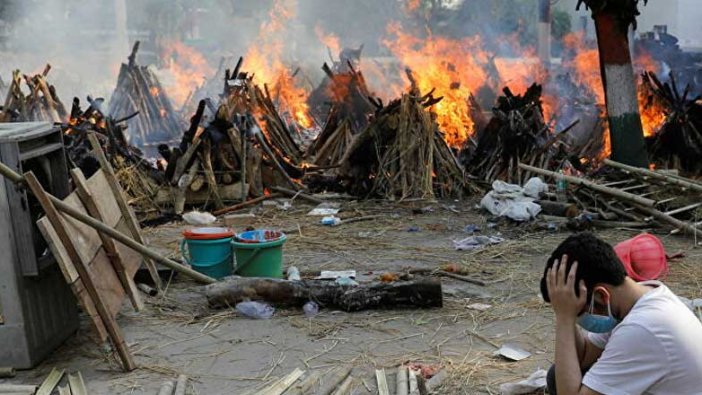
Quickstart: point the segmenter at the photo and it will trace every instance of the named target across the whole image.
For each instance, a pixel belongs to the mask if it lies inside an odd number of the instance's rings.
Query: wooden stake
[[[270,386],[258,392],[256,395],[280,395],[284,392],[296,381],[304,374],[304,371],[298,368],[295,369],[295,370],[286,376],[276,382]]]
[[[375,372],[377,383],[378,391],[379,395],[390,395],[385,372],[383,368],[379,370],[375,370]]]
[[[119,279],[135,310],[139,311],[143,310],[144,305],[139,294],[135,282],[127,275],[125,265],[116,247],[114,240],[102,233],[98,233],[108,257]],[[87,181],[80,169],[76,168],[70,171],[76,187],[76,192],[90,215],[100,221],[104,221],[98,207],[87,185]]]
[[[656,204],[654,200],[641,197],[641,196],[621,191],[617,189],[604,186],[588,180],[573,176],[565,175],[523,164],[518,165],[523,169],[528,170],[534,173],[550,177],[555,179],[562,178],[572,184],[579,185],[626,201],[648,207],[652,207]]]
[[[64,370],[60,370],[60,371],[55,368],[54,367],[50,373],[36,392],[36,395],[50,395],[61,380],[65,372]]]
[[[142,246],[146,243],[134,214],[128,205],[127,200],[116,176],[113,168],[106,156],[94,132],[92,132],[87,135],[93,151],[99,162],[101,167],[105,174],[107,181],[118,204],[121,213],[134,240]],[[162,290],[162,283],[157,270],[156,266],[152,260],[144,256],[144,264],[149,272],[158,290]],[[118,238],[117,240],[128,246],[128,244]]]
[[[408,371],[407,367],[403,366],[399,366],[397,369],[396,388],[396,395],[408,395],[409,390],[408,377]]]
[[[210,192],[213,195],[215,203],[215,206],[218,210],[223,208],[224,206],[223,202],[220,195],[213,168],[211,160],[211,156],[210,145],[206,144],[201,154],[201,158],[207,181]]]
[[[671,176],[641,168],[631,166],[607,159],[603,162],[609,166],[614,167],[627,172],[664,181],[669,184],[676,185],[693,191],[702,192],[702,185],[696,183],[692,181],[683,178]]]
[[[246,201],[242,203],[238,204],[215,211],[212,213],[216,216],[239,210],[248,206],[256,204],[269,199],[281,197],[282,195],[278,193],[274,193],[269,195],[263,196]]]

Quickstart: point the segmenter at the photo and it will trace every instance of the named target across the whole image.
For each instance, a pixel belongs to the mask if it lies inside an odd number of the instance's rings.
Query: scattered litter
[[[529,357],[531,353],[513,344],[505,344],[498,350],[493,353],[493,355],[498,355],[512,361],[520,361]]]
[[[346,270],[344,271],[321,271],[320,275],[315,279],[324,280],[333,280],[341,277],[356,278],[356,270]]]
[[[533,177],[528,180],[525,184],[523,190],[523,194],[533,198],[538,199],[542,193],[548,192],[548,185],[541,180],[541,179],[537,177]]]
[[[456,250],[473,250],[481,248],[488,245],[492,245],[501,243],[505,241],[505,239],[501,237],[495,236],[471,236],[464,239],[456,241],[455,239],[453,242]]]
[[[287,270],[287,280],[292,281],[300,281],[301,279],[300,273],[297,267],[293,266],[290,266]]]
[[[399,280],[399,275],[395,273],[385,272],[387,273],[384,273],[379,276],[379,280],[382,282],[389,283],[394,282]]]
[[[335,280],[336,284],[344,286],[348,285],[349,286],[358,286],[359,284],[355,281],[349,277],[340,277]]]
[[[254,301],[239,302],[235,307],[236,311],[244,316],[251,318],[258,319],[268,319],[272,317],[275,311],[274,307],[268,304]]]
[[[487,193],[480,202],[480,206],[494,215],[502,217],[507,217],[516,221],[527,221],[536,217],[541,212],[541,207],[534,202],[535,198],[525,194],[524,188],[513,184],[509,184],[499,180],[495,180],[492,185],[493,190]]]
[[[492,305],[480,303],[474,303],[467,306],[468,310],[469,309],[481,311],[486,311],[493,307],[492,306]]]
[[[341,219],[337,217],[332,215],[333,216],[327,216],[322,218],[321,223],[322,225],[331,226],[336,226],[340,224],[341,224]]]
[[[481,228],[475,224],[469,224],[464,227],[463,231],[466,233],[472,234],[476,232],[480,232],[481,230]]]
[[[286,211],[293,207],[291,201],[289,200],[285,200],[281,202],[276,206],[279,210]]]
[[[319,308],[318,304],[312,301],[309,301],[303,305],[303,310],[305,314],[306,317],[311,318],[315,316],[319,313]]]
[[[213,223],[218,219],[209,212],[201,212],[195,210],[182,215],[183,220],[187,222],[188,224],[193,225],[208,225]]]
[[[406,231],[414,233],[415,232],[420,232],[420,228],[417,226],[412,226]]]
[[[308,216],[332,216],[336,214],[340,211],[340,205],[337,203],[325,202],[320,204],[316,207],[307,213]]]
[[[538,369],[526,379],[515,383],[508,383],[500,385],[500,391],[501,395],[517,395],[530,394],[545,388],[547,384],[546,380],[547,372],[542,369]]]

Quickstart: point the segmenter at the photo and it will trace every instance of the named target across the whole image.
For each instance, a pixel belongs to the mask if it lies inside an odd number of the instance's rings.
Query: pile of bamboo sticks
[[[139,116],[130,119],[128,123],[132,145],[143,147],[177,140],[181,134],[184,126],[174,110],[172,105],[158,79],[152,70],[147,67],[136,65],[136,58],[140,42],[136,41],[127,64],[121,65],[116,87],[110,99],[108,115],[115,119],[125,118],[137,112]]]
[[[13,71],[12,80],[8,88],[3,107],[0,110],[0,122],[24,122],[39,121],[55,123],[65,121],[68,117],[66,110],[59,98],[54,87],[47,82],[46,78],[51,68],[48,63],[43,72],[33,76],[24,75],[18,70]],[[22,90],[23,80],[30,93],[25,94]]]

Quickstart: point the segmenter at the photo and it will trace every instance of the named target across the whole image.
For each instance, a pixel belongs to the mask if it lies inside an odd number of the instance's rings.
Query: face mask
[[[610,304],[608,301],[607,305],[608,311],[608,316],[593,314],[594,302],[594,296],[593,294],[590,307],[590,311],[584,313],[579,317],[577,322],[579,326],[591,333],[606,333],[610,332],[618,325],[619,321],[612,316]]]

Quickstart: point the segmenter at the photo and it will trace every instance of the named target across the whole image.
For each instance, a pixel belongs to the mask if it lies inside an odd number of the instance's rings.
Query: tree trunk
[[[401,306],[412,306],[424,308],[435,307],[442,307],[442,286],[439,280],[429,278],[391,283],[375,283],[356,286],[340,285],[333,282],[318,280],[289,281],[285,280],[260,278],[231,278],[206,287],[206,296],[211,307],[221,307],[232,306],[244,300],[262,300],[276,305],[291,306],[302,306],[309,301],[313,301],[324,307],[338,308],[347,311],[354,311]]]

